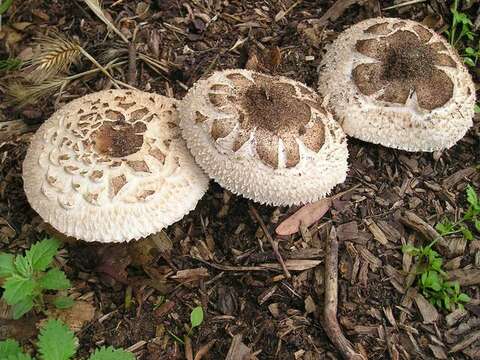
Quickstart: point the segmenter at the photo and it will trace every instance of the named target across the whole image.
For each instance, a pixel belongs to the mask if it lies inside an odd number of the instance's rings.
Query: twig
[[[332,227],[327,244],[327,252],[325,260],[325,295],[324,302],[323,325],[325,331],[332,342],[342,355],[344,359],[351,360],[365,360],[363,356],[355,351],[348,339],[344,336],[337,320],[337,314],[338,298],[337,294],[338,290],[338,241],[335,228]]]
[[[194,360],[193,356],[193,352],[192,345],[190,337],[186,336],[184,337],[185,355],[185,356],[187,360]]]
[[[129,62],[128,71],[128,83],[132,86],[136,86],[137,72],[136,66],[137,56],[135,41],[136,41],[136,36],[138,29],[138,27],[136,27],[133,34],[131,42],[128,45],[128,58]]]
[[[424,2],[427,0],[412,0],[406,2],[397,4],[389,7],[384,8],[381,10],[390,10],[403,7],[406,6],[412,5]]]
[[[283,259],[278,249],[278,242],[275,241],[270,234],[265,224],[258,213],[256,209],[250,204],[249,205],[250,211],[259,224],[271,245],[277,259],[277,260],[280,264],[286,277],[287,278],[291,278],[291,275],[287,268]]]
[[[200,348],[200,349],[196,354],[194,360],[200,360],[207,354],[214,344],[215,344],[216,340],[212,340],[209,342]]]

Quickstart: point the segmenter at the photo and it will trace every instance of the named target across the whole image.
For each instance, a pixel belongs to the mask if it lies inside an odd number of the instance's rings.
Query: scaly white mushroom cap
[[[464,136],[473,123],[475,96],[475,88],[471,77],[455,50],[438,34],[417,22],[392,18],[375,18],[358,23],[341,34],[329,47],[323,58],[319,82],[319,91],[322,95],[330,97],[329,105],[336,118],[342,126],[346,134],[363,140],[409,151],[433,151],[451,147]]]
[[[46,222],[65,235],[88,241],[111,242],[123,242],[147,236],[179,220],[194,207],[206,191],[209,179],[194,162],[180,135],[176,100],[140,91],[109,90],[88,95],[68,103],[42,125],[34,136],[23,164],[23,175],[25,192],[31,205]]]
[[[246,70],[226,70],[199,81],[190,90],[179,106],[180,120],[183,135],[198,164],[221,185],[233,192],[262,203],[277,205],[290,205],[315,201],[325,196],[335,185],[344,181],[346,177],[348,152],[345,136],[340,127],[322,105],[320,97],[313,91],[300,83],[284,77],[273,77]]]

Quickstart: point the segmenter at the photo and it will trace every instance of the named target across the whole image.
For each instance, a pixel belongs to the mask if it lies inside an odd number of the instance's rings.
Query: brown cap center
[[[390,81],[395,80],[416,80],[422,78],[428,77],[433,73],[435,57],[429,46],[423,44],[419,41],[412,42],[406,41],[401,44],[395,44],[387,49],[387,52],[385,58],[385,65],[383,74],[383,78]]]
[[[259,127],[274,133],[278,134],[282,132],[295,129],[308,123],[311,115],[309,106],[295,97],[295,90],[291,85],[279,83],[274,84],[262,81],[257,81],[256,85],[250,85],[245,91],[242,97],[242,106],[246,113],[246,117],[249,127]]]
[[[102,155],[106,155],[110,157],[125,157],[139,151],[143,144],[143,130],[140,126],[136,126],[122,121],[118,121],[114,122],[104,122],[100,128],[93,134],[93,142],[95,150]]]

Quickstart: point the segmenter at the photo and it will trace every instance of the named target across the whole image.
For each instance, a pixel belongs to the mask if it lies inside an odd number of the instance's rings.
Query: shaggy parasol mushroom
[[[330,97],[329,106],[347,135],[366,141],[409,151],[434,151],[451,147],[464,136],[473,123],[475,96],[475,88],[471,77],[455,50],[442,37],[423,25],[414,21],[391,18],[374,18],[356,24],[340,35],[329,48],[322,63],[323,69],[319,78],[319,91],[322,95]]]
[[[29,202],[42,218],[62,234],[86,241],[111,242],[122,242],[141,238],[157,232],[181,218],[194,208],[207,189],[208,178],[195,163],[181,138],[176,107],[177,100],[139,91],[109,90],[88,95],[68,103],[43,124],[34,136],[23,164],[24,188]]]
[[[337,184],[343,182],[346,176],[348,151],[344,133],[322,105],[320,97],[313,91],[300,83],[284,77],[273,77],[246,70],[224,70],[198,82],[190,90],[179,106],[180,126],[185,139],[198,164],[221,185],[231,191],[261,203],[277,205],[290,205],[315,201],[324,196]]]

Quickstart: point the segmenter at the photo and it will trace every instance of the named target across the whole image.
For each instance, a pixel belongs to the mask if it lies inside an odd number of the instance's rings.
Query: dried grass
[[[84,0],[85,2],[100,20],[101,20],[113,31],[127,44],[130,44],[129,40],[125,37],[105,15],[101,6],[98,0]]]
[[[67,38],[57,33],[49,35],[43,35],[34,39],[38,42],[39,50],[30,61],[26,63],[26,69],[30,71],[26,78],[33,83],[38,84],[43,82],[48,79],[52,79],[59,74],[67,71],[71,65],[78,60],[83,50],[77,42]]]

